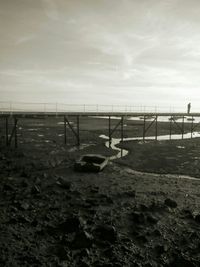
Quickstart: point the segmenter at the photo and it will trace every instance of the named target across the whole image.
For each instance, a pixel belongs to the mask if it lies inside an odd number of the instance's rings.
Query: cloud
[[[59,20],[59,14],[56,4],[57,3],[53,0],[42,0],[43,2],[44,9],[45,13],[50,19],[55,20]]]

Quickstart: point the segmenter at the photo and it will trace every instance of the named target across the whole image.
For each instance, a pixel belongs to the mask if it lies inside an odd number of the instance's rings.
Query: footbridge
[[[112,137],[116,130],[120,130],[121,140],[122,142],[124,138],[124,130],[125,121],[131,118],[136,121],[135,125],[142,127],[143,137],[144,142],[147,133],[150,128],[154,127],[155,131],[155,140],[157,140],[158,134],[158,122],[161,117],[167,119],[169,130],[169,139],[171,139],[172,133],[172,127],[176,127],[180,134],[184,137],[185,129],[185,123],[190,124],[190,128],[191,138],[192,138],[193,133],[200,124],[200,112],[194,112],[190,113],[184,112],[182,107],[180,108],[148,106],[140,106],[104,105],[73,105],[45,103],[26,103],[0,102],[1,135],[3,134],[6,146],[10,146],[14,141],[14,145],[17,149],[18,143],[18,123],[20,119],[33,118],[40,118],[57,117],[62,118],[63,122],[64,143],[66,144],[67,140],[67,127],[72,132],[76,140],[77,146],[80,146],[80,122],[82,117],[88,117],[103,118],[107,119],[109,144],[111,143]],[[75,123],[72,124],[70,120],[72,116]]]

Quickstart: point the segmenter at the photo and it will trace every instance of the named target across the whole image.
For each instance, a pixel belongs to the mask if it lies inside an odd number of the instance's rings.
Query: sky
[[[200,99],[200,0],[194,0],[43,0],[0,0],[0,101],[43,102],[78,104],[112,104],[135,105],[184,106],[190,101],[197,109]]]

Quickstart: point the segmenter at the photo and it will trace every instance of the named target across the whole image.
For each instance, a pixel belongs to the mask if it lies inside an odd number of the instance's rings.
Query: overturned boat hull
[[[101,155],[95,154],[85,154],[87,155],[83,155],[80,159],[75,162],[74,168],[76,171],[87,172],[99,172],[103,170],[106,166],[108,163],[108,158]]]

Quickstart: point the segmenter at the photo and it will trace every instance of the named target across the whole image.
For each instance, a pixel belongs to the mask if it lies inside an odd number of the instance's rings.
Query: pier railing
[[[112,113],[119,112],[132,113],[136,112],[143,113],[162,113],[166,112],[171,113],[186,112],[186,107],[181,106],[177,107],[169,106],[159,106],[135,105],[119,105],[85,104],[73,104],[51,103],[38,103],[24,102],[0,101],[0,111],[3,115],[3,113],[26,112],[41,112],[45,113],[52,112],[50,113],[69,112],[94,112],[101,113],[105,112]],[[192,112],[199,112],[193,109]]]

